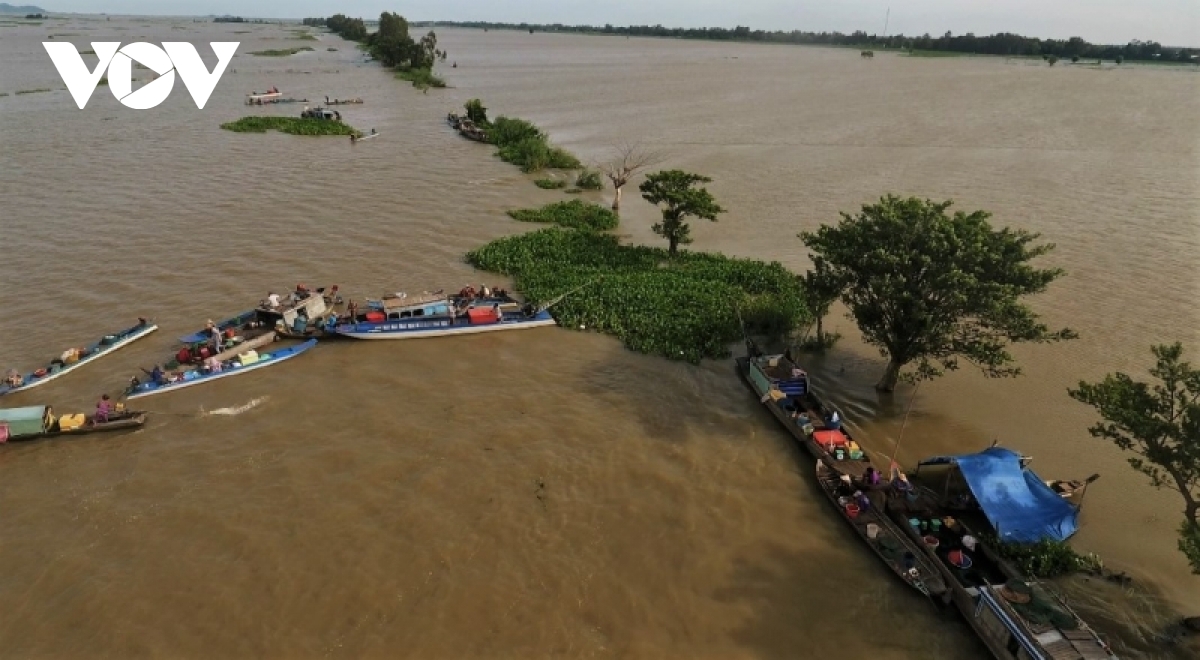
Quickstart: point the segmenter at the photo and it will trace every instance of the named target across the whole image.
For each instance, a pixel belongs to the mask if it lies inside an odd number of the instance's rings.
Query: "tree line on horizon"
[[[1041,39],[1010,33],[999,33],[987,36],[978,36],[973,33],[955,36],[949,31],[938,38],[927,33],[919,36],[869,34],[861,30],[849,34],[838,32],[773,31],[753,30],[743,25],[732,28],[668,28],[661,25],[647,26],[580,25],[441,21],[431,21],[419,25],[492,29],[500,29],[662,37],[690,39],[847,46],[882,49],[936,51],[976,54],[1018,56],[1054,56],[1062,58],[1156,61],[1197,62],[1200,48],[1166,47],[1157,42],[1135,40],[1123,45],[1092,44],[1078,36],[1065,39]]]

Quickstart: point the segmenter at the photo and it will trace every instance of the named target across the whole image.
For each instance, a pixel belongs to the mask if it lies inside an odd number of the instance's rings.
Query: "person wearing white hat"
[[[976,538],[970,535],[965,535],[962,539],[962,544],[965,549],[969,551],[974,551],[976,547],[977,542]]]

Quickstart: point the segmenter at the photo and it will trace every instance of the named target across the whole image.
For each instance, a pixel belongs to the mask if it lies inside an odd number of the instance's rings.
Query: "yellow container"
[[[59,420],[59,426],[61,431],[70,431],[82,427],[86,420],[85,414],[63,414]]]
[[[247,366],[256,362],[259,360],[259,355],[254,349],[243,354],[238,357],[239,363],[243,366]]]

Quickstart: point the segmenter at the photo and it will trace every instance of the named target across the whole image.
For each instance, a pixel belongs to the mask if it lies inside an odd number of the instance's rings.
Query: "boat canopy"
[[[1064,541],[1077,531],[1077,509],[1049,487],[1032,471],[1022,466],[1020,454],[1001,447],[992,447],[975,454],[936,457],[921,461],[918,465],[956,465],[985,515],[1004,542],[1035,543],[1045,539]]]
[[[17,437],[42,433],[45,429],[44,425],[47,411],[47,406],[30,406],[19,408],[0,409],[0,426],[6,427],[5,437]]]

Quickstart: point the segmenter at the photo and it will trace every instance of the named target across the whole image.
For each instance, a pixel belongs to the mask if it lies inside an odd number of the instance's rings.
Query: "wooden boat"
[[[22,377],[20,385],[13,386],[7,379],[0,386],[0,396],[34,388],[61,377],[77,369],[117,350],[157,330],[157,325],[140,318],[138,324],[115,333],[104,336],[98,341],[82,349],[71,349],[57,359],[53,360],[46,366]]]
[[[282,97],[282,93],[275,88],[271,88],[270,90],[263,92],[252,92],[247,95],[247,104],[255,103],[260,101],[265,102],[280,98]]]
[[[309,103],[309,99],[282,98],[254,99],[248,98],[246,102],[247,105],[265,105],[291,103]]]
[[[359,136],[351,135],[351,142],[357,142],[377,137],[380,134],[373,129],[370,133]]]
[[[138,411],[123,411],[111,413],[106,421],[97,423],[94,415],[76,414],[65,414],[60,417],[56,417],[51,407],[41,405],[20,408],[0,409],[0,443],[28,441],[33,440],[132,429],[144,426],[146,413]]]
[[[748,356],[736,359],[739,374],[750,389],[792,436],[798,445],[817,459],[818,482],[842,517],[847,519],[876,555],[907,584],[938,602],[947,602],[949,594],[934,565],[924,558],[922,551],[886,516],[872,513],[866,519],[851,518],[836,493],[847,478],[853,484],[862,484],[871,461],[845,430],[832,421],[834,411],[826,407],[814,392],[806,372],[786,355],[762,355],[753,342],[747,341]],[[869,538],[866,529],[868,522],[878,527],[877,536],[885,541]],[[874,500],[880,497],[874,493],[881,487],[865,489]],[[914,558],[912,567],[908,565],[907,557]],[[859,518],[864,513],[860,504]]]
[[[551,326],[557,324],[547,309],[525,305],[523,309],[510,309],[498,302],[488,305],[470,303],[463,307],[450,297],[440,291],[411,295],[401,293],[385,296],[377,301],[368,301],[368,311],[353,318],[342,319],[330,330],[333,334],[358,339],[401,339],[460,335]]]
[[[947,603],[950,598],[947,585],[936,566],[887,516],[885,511],[886,491],[865,489],[849,476],[838,471],[819,459],[816,463],[816,475],[818,484],[829,500],[856,533],[893,573],[908,585],[936,602]]]
[[[268,300],[261,301],[258,307],[240,313],[214,324],[223,334],[242,333],[261,334],[264,329],[271,329],[281,336],[293,338],[306,338],[319,332],[326,319],[334,313],[334,308],[343,302],[336,285],[327,289],[323,287],[315,290],[317,294],[298,299],[294,295],[282,300],[280,306],[272,307]],[[209,342],[209,334],[204,328],[188,335],[179,338],[179,342],[189,347]]]
[[[188,367],[182,370],[171,374],[163,381],[140,382],[135,378],[125,393],[127,399],[131,400],[156,394],[173,391],[216,380],[251,372],[289,360],[313,348],[317,343],[317,339],[310,339],[301,344],[261,354],[252,349],[242,351],[235,358],[222,362],[219,370],[215,371],[205,368]]]
[[[997,660],[1116,660],[1110,648],[1048,585],[1025,579],[1016,569],[961,521],[951,516],[952,511],[938,507],[936,495],[917,487],[909,494],[891,496],[885,507],[890,517],[935,561],[941,575],[950,588],[950,595],[957,608]]]

